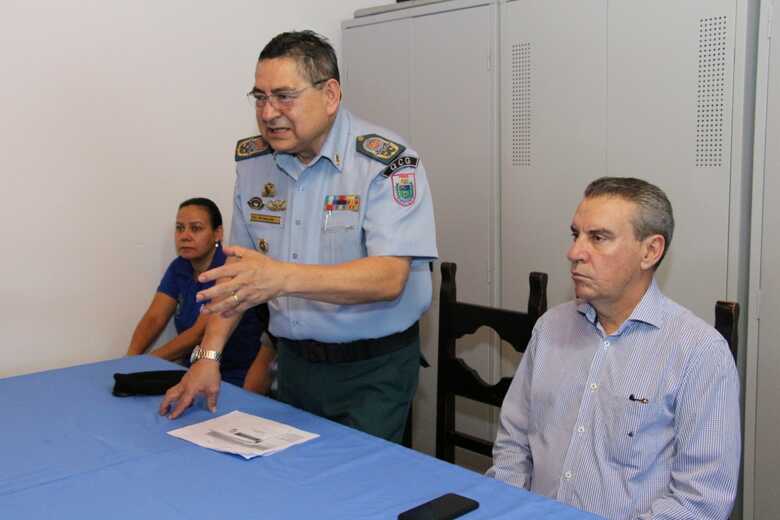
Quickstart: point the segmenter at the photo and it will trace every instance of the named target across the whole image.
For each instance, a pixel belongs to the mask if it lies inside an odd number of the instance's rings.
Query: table
[[[319,438],[274,455],[250,460],[208,450],[171,436],[164,432],[214,417],[199,404],[175,422],[157,414],[161,397],[115,397],[111,395],[114,372],[170,369],[172,364],[146,355],[0,379],[0,408],[3,420],[0,429],[0,518],[7,519],[245,519],[395,519],[398,513],[449,491],[476,499],[481,507],[463,518],[584,520],[599,518],[486,477],[223,383],[217,415],[237,409],[320,434]]]

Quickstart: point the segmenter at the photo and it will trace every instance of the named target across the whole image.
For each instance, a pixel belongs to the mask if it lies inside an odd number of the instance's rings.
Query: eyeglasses
[[[321,84],[325,83],[329,79],[322,79],[300,89],[292,90],[282,91],[268,95],[258,90],[253,89],[247,94],[247,98],[251,106],[258,110],[262,109],[269,103],[278,110],[291,108],[303,92],[310,88],[316,88]]]

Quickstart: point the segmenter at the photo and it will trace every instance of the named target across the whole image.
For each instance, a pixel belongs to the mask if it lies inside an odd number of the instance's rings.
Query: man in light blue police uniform
[[[262,135],[239,141],[236,149],[237,175],[229,252],[234,257],[222,268],[203,273],[202,280],[222,279],[215,287],[200,294],[201,300],[211,300],[206,309],[212,313],[201,350],[219,352],[242,311],[267,300],[270,308],[270,332],[278,338],[279,398],[293,405],[390,440],[401,440],[407,413],[417,385],[420,354],[418,320],[430,305],[432,289],[428,262],[437,257],[432,203],[425,172],[417,155],[394,134],[360,120],[342,107],[337,61],[332,47],[319,35],[306,31],[279,34],[260,53],[253,90],[249,93]],[[196,362],[181,384],[170,390],[161,406],[161,413],[177,416],[202,392],[211,410],[215,409],[220,374],[212,358]]]

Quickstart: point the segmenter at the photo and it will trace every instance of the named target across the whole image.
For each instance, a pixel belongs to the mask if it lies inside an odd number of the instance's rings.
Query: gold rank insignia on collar
[[[250,137],[238,141],[235,150],[235,160],[240,161],[274,152],[260,134],[256,136]]]
[[[356,144],[357,151],[362,154],[372,158],[382,163],[387,165],[400,155],[407,147],[376,134],[368,134],[357,137]]]

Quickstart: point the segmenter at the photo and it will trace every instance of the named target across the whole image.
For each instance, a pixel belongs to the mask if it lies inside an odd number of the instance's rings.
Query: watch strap
[[[208,350],[204,349],[198,345],[193,349],[192,354],[190,360],[191,364],[201,359],[210,359],[219,362],[221,362],[222,352],[214,350]]]

